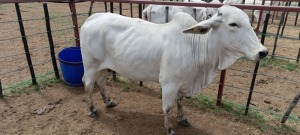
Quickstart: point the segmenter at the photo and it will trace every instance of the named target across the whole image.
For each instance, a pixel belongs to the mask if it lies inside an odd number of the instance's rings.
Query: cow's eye
[[[239,27],[239,25],[235,23],[230,23],[229,25],[232,27]]]

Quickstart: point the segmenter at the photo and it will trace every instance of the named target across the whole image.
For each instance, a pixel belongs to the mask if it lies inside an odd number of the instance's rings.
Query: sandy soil
[[[101,111],[101,117],[96,120],[92,119],[87,116],[86,105],[84,98],[85,96],[82,88],[74,88],[68,87],[61,83],[37,92],[32,92],[28,95],[24,94],[14,97],[7,97],[3,100],[0,100],[0,130],[0,134],[122,134],[164,134],[163,121],[163,117],[161,109],[161,100],[159,97],[159,88],[154,89],[145,87],[130,89],[130,92],[124,92],[121,84],[109,81],[108,86],[112,99],[120,103],[115,109],[105,109],[104,105],[98,91],[95,95],[96,106]],[[293,98],[299,91],[299,83],[287,80],[299,80],[300,76],[299,71],[290,71],[272,66],[259,68],[259,72],[265,75],[258,75],[253,96],[250,107],[265,111],[271,110],[276,112],[281,116]],[[273,132],[263,133],[253,127],[255,126],[245,124],[227,115],[216,115],[190,106],[185,109],[192,126],[191,128],[184,128],[177,125],[174,117],[175,132],[179,134],[259,134],[278,134]],[[254,68],[254,63],[243,60],[240,60],[227,71],[226,84],[223,97],[245,106],[252,77],[252,72]],[[0,59],[0,78],[5,85],[17,82],[26,79],[30,76],[28,70],[26,60],[24,54],[13,57]],[[38,75],[52,69],[48,45],[47,37],[44,33],[43,35],[35,35],[28,38],[29,46],[32,55],[33,63],[38,65],[34,67]],[[69,28],[65,31],[57,31],[52,34],[56,45],[56,53],[64,47],[73,45],[71,20],[68,16],[59,18],[52,19],[52,30],[59,30]],[[281,38],[278,41],[277,55],[293,58],[296,58],[300,44],[300,40],[289,40]],[[5,41],[0,41],[0,58],[24,52],[21,39],[19,38]],[[39,3],[21,4],[23,19],[42,18],[43,14],[42,4]],[[1,23],[0,27],[1,29],[0,35],[1,39],[20,36],[17,22]],[[44,20],[37,20],[24,22],[25,28],[28,35],[45,32],[44,24]],[[70,15],[69,11],[68,4],[57,4],[49,3],[50,16],[61,16]],[[0,14],[0,21],[16,20],[16,16],[13,3],[9,5],[0,5],[1,11],[6,11]],[[77,5],[77,11],[84,14],[78,17],[80,25],[84,22],[89,7],[89,3],[81,3]],[[214,82],[203,91],[204,94],[212,97],[216,96],[218,85],[218,75]],[[286,28],[285,35],[290,36],[297,37],[299,33],[299,20],[297,27],[290,28]],[[266,46],[272,51],[275,38],[271,37],[266,39]],[[94,12],[104,11],[103,4],[95,3]],[[298,104],[293,111],[293,116],[300,117],[300,107]],[[269,32],[276,33],[278,20],[274,20],[275,24],[269,28]],[[123,6],[125,15],[129,16],[129,6]],[[290,16],[289,26],[293,24],[294,16]],[[7,72],[21,68],[21,70],[10,73]],[[279,126],[279,120],[272,122]],[[134,10],[134,16],[137,17],[137,10]],[[117,12],[117,4],[115,4],[115,11]],[[242,70],[247,72],[241,72],[236,70]],[[298,128],[295,134],[300,132]]]
[[[41,90],[27,94],[23,94],[15,97],[7,97],[0,100],[0,134],[6,135],[25,134],[35,135],[38,134],[90,134],[113,135],[160,135],[165,134],[163,124],[163,116],[161,106],[161,100],[159,96],[159,89],[152,89],[145,87],[140,87],[135,84],[131,87],[129,91],[124,91],[121,83],[116,83],[108,80],[107,87],[111,98],[118,103],[118,106],[112,109],[106,109],[99,92],[97,88],[94,94],[95,105],[100,113],[100,118],[96,119],[91,118],[87,115],[87,111],[84,92],[83,88],[77,88],[69,87],[61,83],[59,83]],[[248,125],[241,122],[236,118],[225,115],[218,115],[189,106],[185,106],[184,110],[192,126],[189,128],[182,127],[176,123],[176,111],[173,112],[173,120],[175,132],[180,135],[205,135],[203,134],[217,135],[221,134],[226,135],[253,134],[277,134],[273,131],[261,132],[252,125]]]

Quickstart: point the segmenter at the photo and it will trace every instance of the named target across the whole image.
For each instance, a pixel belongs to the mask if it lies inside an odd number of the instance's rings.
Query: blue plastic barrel
[[[65,48],[59,52],[58,57],[60,64],[60,66],[64,82],[68,85],[71,86],[82,86],[82,79],[84,72],[80,47],[67,47],[69,48]]]

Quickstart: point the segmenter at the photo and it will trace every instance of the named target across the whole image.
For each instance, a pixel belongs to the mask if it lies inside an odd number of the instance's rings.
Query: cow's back
[[[139,19],[131,18],[109,13],[100,13],[92,16],[85,22],[81,29],[81,43],[83,55],[83,63],[94,63],[99,66],[98,69],[111,69],[134,80],[147,81],[145,80],[154,81],[158,81],[163,55],[166,51],[170,52],[179,45],[181,46],[186,44],[183,36],[182,30],[197,22],[190,16],[186,14],[182,14],[169,23],[160,25],[152,23]],[[182,17],[190,17],[190,21],[180,22]]]

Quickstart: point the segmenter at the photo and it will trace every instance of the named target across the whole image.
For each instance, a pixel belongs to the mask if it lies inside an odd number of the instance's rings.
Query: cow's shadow
[[[101,123],[105,125],[113,131],[121,135],[165,135],[166,133],[164,127],[164,118],[163,114],[150,114],[133,111],[127,111],[127,112],[114,109],[109,109],[105,110],[105,112],[100,111],[100,116],[96,121]],[[192,125],[196,123],[191,123],[192,127],[183,127],[178,124],[176,120],[176,117],[172,117],[172,122],[174,130],[176,134],[177,135],[199,135],[210,134],[201,129],[196,128]]]

